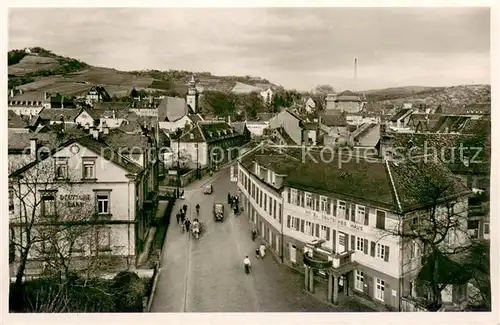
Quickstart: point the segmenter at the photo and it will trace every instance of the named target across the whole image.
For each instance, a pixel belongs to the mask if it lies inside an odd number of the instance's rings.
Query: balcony
[[[304,254],[304,264],[312,268],[319,269],[327,269],[332,267],[332,260],[328,258],[328,256],[317,252],[313,252],[311,257],[309,254],[311,253],[308,253]]]

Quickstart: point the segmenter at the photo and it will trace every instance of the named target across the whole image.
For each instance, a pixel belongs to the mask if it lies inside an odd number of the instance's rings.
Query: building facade
[[[32,146],[36,155],[29,163],[11,173],[9,177],[9,201],[10,219],[9,223],[11,240],[26,246],[28,239],[26,233],[28,228],[32,242],[28,251],[27,273],[35,274],[43,271],[44,263],[55,249],[76,268],[83,268],[87,262],[95,257],[106,261],[105,268],[122,270],[133,266],[149,231],[150,215],[142,212],[145,209],[154,209],[150,193],[155,190],[151,180],[149,167],[143,168],[101,141],[96,140],[92,134],[67,141],[46,151],[33,140]],[[14,251],[14,258],[11,264],[11,271],[15,273],[16,266],[23,251],[19,249]],[[57,237],[57,244],[54,243],[54,233]],[[47,234],[52,234],[52,238],[46,238]],[[65,228],[64,232],[58,230]]]
[[[357,166],[352,164],[344,171],[331,166],[305,166],[299,157],[267,152],[267,157],[259,154],[245,156],[238,164],[238,186],[244,207],[263,240],[286,264],[308,273],[313,272],[315,278],[326,282],[333,271],[334,284],[329,284],[335,291],[334,303],[340,294],[356,296],[371,301],[382,309],[399,310],[401,298],[410,295],[416,295],[415,279],[421,266],[418,251],[406,252],[408,245],[395,232],[409,213],[399,210],[392,197],[402,190],[394,181],[399,167],[383,161]],[[314,246],[326,256],[324,263],[333,261],[334,268],[311,271],[310,247]],[[370,181],[364,175],[375,177],[378,188],[369,195],[352,192],[347,186],[353,182],[368,189]],[[456,208],[466,210],[467,199],[462,192]],[[324,187],[325,179],[335,179],[336,184]],[[313,174],[317,168],[324,170],[319,176]],[[337,185],[344,182],[345,186]]]

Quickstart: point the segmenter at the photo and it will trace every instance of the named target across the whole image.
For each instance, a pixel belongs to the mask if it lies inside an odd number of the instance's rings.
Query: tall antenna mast
[[[357,83],[357,58],[355,58],[354,61],[354,89],[352,90],[356,91],[358,90],[357,87],[358,86]]]

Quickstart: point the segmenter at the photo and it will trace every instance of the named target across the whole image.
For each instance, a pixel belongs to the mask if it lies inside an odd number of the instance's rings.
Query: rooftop
[[[67,122],[73,122],[79,114],[81,110],[75,109],[67,109],[49,108],[45,108],[40,111],[39,115],[41,119],[51,121],[60,121],[61,117]]]
[[[164,97],[158,106],[158,117],[159,121],[164,121],[173,122],[178,120],[184,116],[189,114],[188,107],[185,98],[171,97]]]

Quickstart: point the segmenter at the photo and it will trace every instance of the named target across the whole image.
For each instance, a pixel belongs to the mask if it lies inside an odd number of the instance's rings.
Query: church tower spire
[[[197,113],[198,96],[198,92],[196,88],[196,83],[194,75],[192,75],[190,80],[188,84],[188,93],[186,97],[186,100],[187,104],[191,109],[192,113]]]

